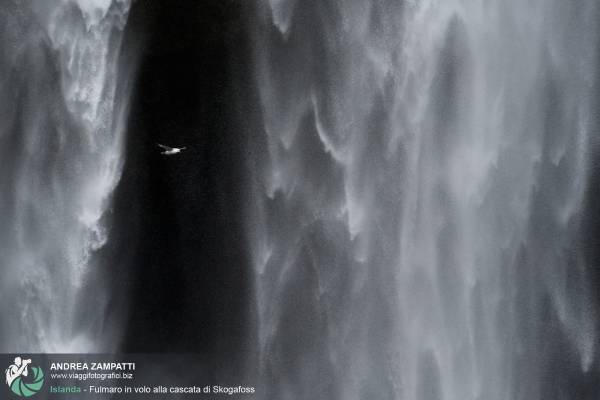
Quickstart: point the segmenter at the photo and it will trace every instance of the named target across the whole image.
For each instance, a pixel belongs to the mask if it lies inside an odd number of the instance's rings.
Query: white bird
[[[176,148],[178,147],[171,147],[157,143],[158,146],[164,150],[164,151],[161,152],[161,154],[166,155],[174,155],[179,153],[186,149],[186,147]]]

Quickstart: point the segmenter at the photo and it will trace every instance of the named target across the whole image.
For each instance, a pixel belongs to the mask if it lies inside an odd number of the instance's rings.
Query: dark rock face
[[[128,31],[143,43],[130,117],[124,174],[117,190],[111,219],[113,226],[111,243],[104,255],[113,261],[114,317],[121,320],[124,337],[121,349],[126,352],[193,352],[203,354],[215,374],[242,367],[240,361],[250,339],[251,285],[242,227],[242,212],[244,173],[241,157],[246,142],[235,91],[241,87],[234,82],[243,75],[244,38],[242,34],[241,5],[234,1],[190,1],[179,2],[175,8],[170,1],[135,2],[131,12]],[[172,157],[161,156],[156,143],[188,147],[182,154]]]

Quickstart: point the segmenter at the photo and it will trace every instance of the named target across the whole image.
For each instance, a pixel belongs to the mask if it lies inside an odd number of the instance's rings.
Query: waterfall
[[[103,266],[96,262],[94,255],[107,241],[108,230],[103,217],[109,206],[112,191],[118,183],[123,163],[124,127],[127,110],[128,88],[116,89],[125,78],[119,75],[118,61],[130,0],[54,0],[39,2],[22,2],[10,0],[0,8],[1,33],[0,90],[6,100],[0,107],[0,161],[2,165],[0,176],[0,265],[3,276],[0,284],[2,296],[1,313],[10,324],[0,327],[1,350],[7,352],[84,352],[109,351],[112,338],[102,337],[104,330],[103,322],[108,295],[99,278]]]
[[[585,376],[595,363],[596,323],[588,264],[581,245],[584,217],[582,211],[594,143],[590,136],[596,127],[599,5],[594,1],[567,2],[563,1],[389,0],[263,0],[258,4],[252,26],[255,79],[264,129],[255,135],[247,161],[252,180],[247,225],[255,276],[261,385],[266,399],[398,399],[445,400],[546,399],[543,382],[561,360],[576,359],[576,373]]]

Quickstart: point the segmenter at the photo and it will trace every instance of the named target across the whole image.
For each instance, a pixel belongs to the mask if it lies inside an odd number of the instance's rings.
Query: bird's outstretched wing
[[[168,146],[163,145],[158,143],[156,143],[157,145],[158,146],[163,149],[166,150],[172,150],[174,149]]]

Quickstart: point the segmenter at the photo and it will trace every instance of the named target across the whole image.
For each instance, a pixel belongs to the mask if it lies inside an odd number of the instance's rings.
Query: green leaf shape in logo
[[[23,377],[19,377],[14,380],[9,388],[13,391],[12,392],[21,397],[28,397],[32,396],[41,390],[44,383],[44,374],[40,367],[31,367],[31,371],[33,372],[33,381],[25,383],[22,378]]]

